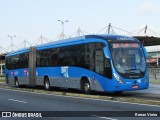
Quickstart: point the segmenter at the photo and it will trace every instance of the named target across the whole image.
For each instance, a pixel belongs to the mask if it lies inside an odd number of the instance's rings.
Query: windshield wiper
[[[128,73],[129,73],[133,74],[137,72],[132,71],[137,69],[129,69],[127,70],[123,70],[126,71]]]
[[[140,71],[140,73],[144,74],[144,72],[142,70],[138,69],[127,69],[129,70],[124,70],[127,72],[132,74],[137,73],[133,71],[138,71],[136,70]]]

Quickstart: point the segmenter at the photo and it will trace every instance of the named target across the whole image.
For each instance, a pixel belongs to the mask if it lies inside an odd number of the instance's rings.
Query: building
[[[160,67],[160,45],[156,46],[150,46],[146,47],[147,53],[148,51],[148,57],[149,55],[148,61],[147,61],[150,67]]]
[[[147,62],[150,68],[151,67],[160,67],[160,35],[154,34],[142,33],[144,34],[139,34],[133,35],[134,37],[140,40],[143,45],[146,49],[148,53],[149,58],[148,58]]]

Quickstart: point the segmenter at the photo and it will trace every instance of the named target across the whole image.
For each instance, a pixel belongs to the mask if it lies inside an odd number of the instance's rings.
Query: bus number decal
[[[61,73],[62,73],[64,77],[69,77],[68,72],[68,68],[70,67],[66,66],[62,66],[64,67],[61,67]]]

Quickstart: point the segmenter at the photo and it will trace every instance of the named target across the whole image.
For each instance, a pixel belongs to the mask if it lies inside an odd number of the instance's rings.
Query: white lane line
[[[99,116],[95,115],[90,115],[93,117],[97,117],[102,119],[111,120],[119,120],[117,119],[106,117]]]
[[[28,102],[18,100],[12,99],[7,99],[10,101],[18,102],[22,103],[26,103]]]

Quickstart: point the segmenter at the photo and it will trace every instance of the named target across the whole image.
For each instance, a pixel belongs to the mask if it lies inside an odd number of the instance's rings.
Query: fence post
[[[155,80],[157,80],[156,72],[156,68],[154,71],[155,76]]]

